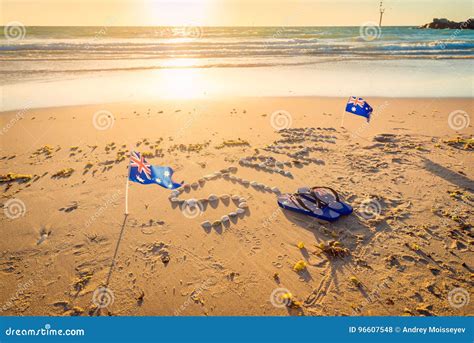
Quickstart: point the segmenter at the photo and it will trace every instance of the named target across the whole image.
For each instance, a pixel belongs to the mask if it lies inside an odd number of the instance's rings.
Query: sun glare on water
[[[199,69],[187,68],[180,69],[178,68],[161,70],[153,75],[157,77],[151,81],[152,84],[150,88],[154,91],[154,93],[164,98],[179,99],[197,98],[205,95],[206,83],[206,79],[204,79]],[[184,61],[174,60],[175,63],[185,63]]]

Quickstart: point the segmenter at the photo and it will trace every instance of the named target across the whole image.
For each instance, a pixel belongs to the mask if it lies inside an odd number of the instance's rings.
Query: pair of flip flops
[[[353,210],[351,206],[342,200],[338,193],[333,189],[329,187],[303,187],[298,189],[297,193],[291,194],[283,194],[278,197],[278,205],[284,209],[317,218],[322,220],[331,222],[337,220],[342,215],[349,215]]]

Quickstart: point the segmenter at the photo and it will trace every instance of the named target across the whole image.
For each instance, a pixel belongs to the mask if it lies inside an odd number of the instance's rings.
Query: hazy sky
[[[276,26],[299,25],[317,26],[334,25],[360,25],[368,21],[379,21],[379,0],[79,0],[0,0],[0,24],[5,25],[12,21],[18,21],[25,25],[95,25],[99,26],[114,25],[146,26],[155,25],[244,26],[263,25]],[[462,21],[473,16],[474,0],[384,0],[386,10],[384,16],[384,25],[419,25],[430,21],[434,17],[446,17],[453,20]]]

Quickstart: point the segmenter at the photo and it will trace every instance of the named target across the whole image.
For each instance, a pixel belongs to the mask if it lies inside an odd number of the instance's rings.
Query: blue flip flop
[[[337,220],[340,216],[340,214],[330,209],[322,204],[321,203],[319,207],[317,202],[312,201],[305,198],[300,194],[283,194],[279,196],[277,201],[279,206],[284,209],[306,215],[326,221],[331,222]]]
[[[304,187],[298,189],[298,193],[304,198],[317,204],[321,203],[325,206],[334,211],[342,215],[347,215],[352,213],[353,209],[350,205],[343,201],[341,199],[338,193],[333,189],[329,187],[321,187],[317,186],[312,188]]]

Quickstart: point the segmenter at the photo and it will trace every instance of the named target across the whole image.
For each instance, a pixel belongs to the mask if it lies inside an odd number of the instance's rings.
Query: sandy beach
[[[0,113],[2,132],[0,145],[2,200],[0,255],[0,305],[1,315],[135,315],[252,315],[284,316],[289,315],[441,315],[458,316],[473,315],[473,302],[461,307],[454,306],[460,289],[472,294],[474,280],[472,218],[474,182],[473,127],[456,114],[473,113],[473,98],[370,98],[374,113],[369,126],[362,117],[343,114],[346,98],[309,97],[228,98],[209,100],[177,100],[31,109]],[[338,190],[353,207],[355,213],[326,224],[278,208],[274,187],[291,194],[303,186],[328,186]],[[187,184],[177,198],[202,200],[192,212],[169,200],[170,191],[155,185],[129,184],[129,216],[123,216],[129,149],[143,153],[151,164],[173,167],[175,181]],[[249,205],[243,214],[208,229],[201,227],[202,221],[212,223],[236,209],[240,197]],[[242,158],[258,164],[275,159],[287,175],[242,164]],[[101,287],[106,287],[107,306],[100,308],[94,298]],[[221,198],[213,205],[205,201],[211,193]],[[258,183],[256,187],[242,183],[242,179]]]

